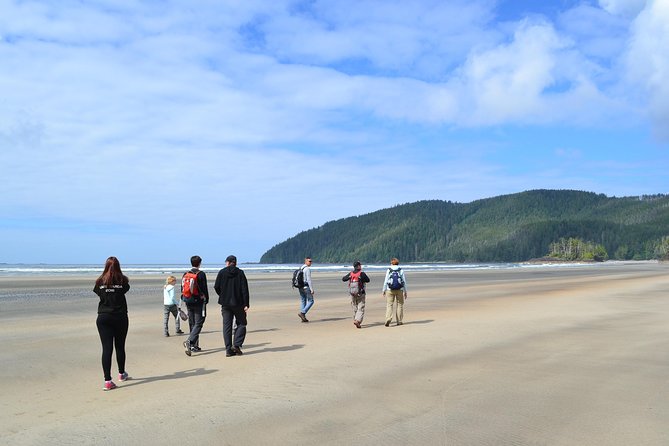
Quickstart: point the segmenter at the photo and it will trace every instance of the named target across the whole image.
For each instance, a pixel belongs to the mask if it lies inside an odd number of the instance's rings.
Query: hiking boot
[[[231,357],[236,355],[237,353],[233,350],[228,350],[230,351],[226,351],[226,357]]]
[[[353,323],[359,330],[361,327],[361,322],[356,320],[354,320]]]
[[[403,325],[403,322],[399,321],[401,322],[397,322],[397,326],[399,326]]]
[[[115,389],[117,387],[113,381],[109,380],[111,381],[105,381],[103,388],[104,391],[107,391]]]
[[[181,330],[177,330],[176,333],[177,334],[183,334],[185,333]]]
[[[233,346],[232,350],[235,354],[236,355],[243,355],[243,353],[240,347],[234,346]]]
[[[301,312],[299,312],[298,315],[300,318],[302,322],[308,322],[308,320],[306,318],[305,314]]]
[[[184,341],[183,345],[185,349],[185,353],[187,356],[191,356],[191,347],[188,341]]]
[[[191,347],[191,349],[193,352],[199,352],[203,350],[198,346],[195,346]]]
[[[124,373],[119,373],[118,377],[119,381],[123,382],[129,379],[128,373],[126,372],[122,372]]]
[[[391,322],[392,321],[388,320],[385,322],[385,327],[389,327]]]
[[[165,337],[169,337],[170,336],[168,332],[165,332],[164,335]]]

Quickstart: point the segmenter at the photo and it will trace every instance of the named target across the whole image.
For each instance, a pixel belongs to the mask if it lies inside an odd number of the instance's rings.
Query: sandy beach
[[[212,299],[200,343],[203,351],[188,358],[183,352],[181,335],[162,336],[162,276],[130,277],[132,291],[128,294],[130,327],[127,343],[127,370],[132,378],[111,392],[102,392],[101,348],[95,325],[97,297],[91,292],[93,277],[49,278],[0,278],[0,356],[2,363],[1,445],[83,444],[110,445],[158,444],[255,445],[317,444],[408,445],[669,445],[669,264],[642,262],[580,267],[406,273],[409,289],[404,326],[383,326],[385,302],[380,293],[382,274],[372,272],[363,329],[353,327],[348,297],[340,274],[315,272],[316,302],[307,325],[298,321],[298,299],[287,275],[250,274],[251,306],[244,356],[225,358],[220,310],[213,296],[213,276],[208,275]]]

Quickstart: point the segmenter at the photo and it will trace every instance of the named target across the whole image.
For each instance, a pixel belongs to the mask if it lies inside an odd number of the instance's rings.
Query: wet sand
[[[308,324],[299,322],[297,293],[290,288],[288,275],[260,274],[249,276],[252,299],[244,357],[225,358],[219,307],[212,302],[200,343],[204,351],[187,358],[182,349],[183,336],[162,337],[162,277],[131,277],[127,370],[133,378],[111,392],[103,392],[99,340],[95,325],[97,299],[91,291],[93,278],[0,278],[0,356],[2,363],[1,444],[46,444],[216,444],[265,444],[460,445],[485,444],[556,445],[669,445],[669,264],[645,262],[581,267],[407,273],[409,293],[403,326],[384,327],[385,300],[380,295],[382,276],[373,272],[363,329],[355,329],[341,274],[315,273],[316,301]]]

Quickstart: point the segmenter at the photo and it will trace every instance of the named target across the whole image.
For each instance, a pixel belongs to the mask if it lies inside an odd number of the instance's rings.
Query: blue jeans
[[[301,300],[301,306],[300,313],[306,314],[313,305],[314,303],[314,299],[312,294],[309,288],[305,288],[299,289],[299,292]]]

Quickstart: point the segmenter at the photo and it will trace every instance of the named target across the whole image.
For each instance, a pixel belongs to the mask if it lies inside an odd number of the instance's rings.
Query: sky
[[[123,263],[185,263],[195,253],[211,264],[222,263],[227,255],[236,254],[240,262],[256,262],[268,248],[299,233],[330,221],[420,200],[436,199],[463,202],[535,189],[576,189],[620,197],[669,192],[669,0],[524,0],[288,1],[233,0],[163,1],[100,0],[0,1],[0,263],[101,263],[112,254]]]

